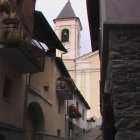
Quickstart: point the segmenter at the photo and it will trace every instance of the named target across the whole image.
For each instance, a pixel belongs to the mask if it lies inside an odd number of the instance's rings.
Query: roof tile
[[[67,2],[66,4],[60,13],[57,17],[56,19],[70,18],[76,17],[76,16],[70,2]]]

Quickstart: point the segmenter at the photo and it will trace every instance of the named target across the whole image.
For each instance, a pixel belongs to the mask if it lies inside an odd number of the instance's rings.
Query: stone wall
[[[109,46],[108,64],[107,68],[106,87],[107,92],[111,93],[111,98],[113,106],[113,111],[115,124],[114,124],[116,131],[115,136],[115,140],[136,140],[140,139],[140,108],[139,104],[140,98],[140,29],[136,28],[121,28],[117,29],[114,29],[109,32],[109,41],[110,39]]]

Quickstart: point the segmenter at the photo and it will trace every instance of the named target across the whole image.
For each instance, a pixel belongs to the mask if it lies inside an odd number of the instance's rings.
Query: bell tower
[[[57,50],[56,54],[59,58],[60,57],[63,55],[63,57],[62,57],[64,61],[70,59],[75,59],[79,57],[80,55],[80,32],[82,29],[81,23],[79,18],[77,17],[76,16],[69,0],[65,5],[61,12],[59,14],[55,20],[54,18],[55,29],[55,33],[56,33],[58,37],[61,41],[65,48],[67,49],[68,53],[64,54],[62,54],[63,52]]]

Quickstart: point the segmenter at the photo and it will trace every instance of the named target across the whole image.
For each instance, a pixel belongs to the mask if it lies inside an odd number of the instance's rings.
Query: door
[[[34,135],[35,127],[35,123],[34,114],[31,109],[29,109],[27,114],[26,127],[26,140],[34,140]]]

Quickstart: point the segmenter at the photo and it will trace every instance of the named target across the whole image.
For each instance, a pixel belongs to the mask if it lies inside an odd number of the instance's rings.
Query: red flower
[[[69,107],[69,116],[72,118],[77,118],[81,117],[81,113],[79,111],[74,105],[75,104],[71,104]],[[79,116],[79,114],[80,114],[80,115]]]

